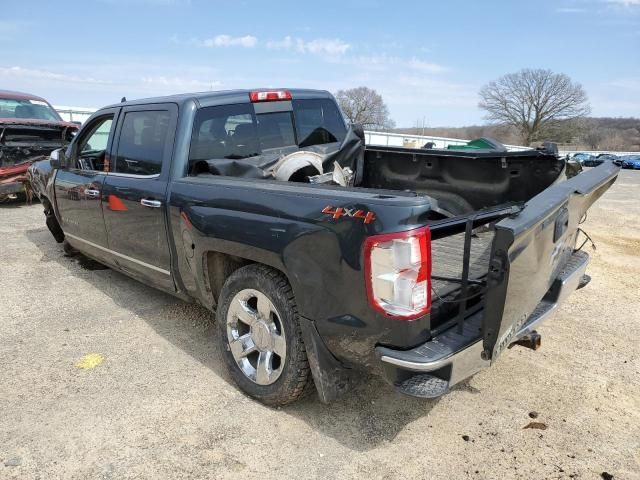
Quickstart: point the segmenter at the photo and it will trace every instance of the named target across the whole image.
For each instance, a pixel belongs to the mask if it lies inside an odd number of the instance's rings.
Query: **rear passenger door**
[[[123,107],[117,126],[110,171],[105,180],[102,195],[104,217],[109,247],[115,254],[115,262],[129,274],[162,289],[174,291],[174,286],[170,271],[170,252],[167,233],[166,197],[177,118],[177,106],[173,103]]]

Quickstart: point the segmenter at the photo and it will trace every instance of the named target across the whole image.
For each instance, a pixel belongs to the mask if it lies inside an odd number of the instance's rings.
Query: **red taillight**
[[[431,235],[428,227],[423,227],[418,229],[395,233],[372,236],[366,239],[364,247],[365,278],[369,303],[378,311],[391,318],[406,320],[415,319],[428,313],[431,307]]]
[[[251,103],[264,102],[275,101],[292,100],[292,97],[289,91],[283,90],[279,90],[275,91],[254,91],[249,93]]]

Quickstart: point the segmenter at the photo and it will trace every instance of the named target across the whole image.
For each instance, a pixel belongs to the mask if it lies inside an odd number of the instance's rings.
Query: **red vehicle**
[[[79,127],[76,123],[65,122],[45,99],[31,94],[12,91],[0,90],[0,201],[17,197],[18,194],[23,192],[30,198],[31,189],[26,176],[27,169],[35,161],[47,158],[50,152],[55,149],[66,146],[74,136]]]

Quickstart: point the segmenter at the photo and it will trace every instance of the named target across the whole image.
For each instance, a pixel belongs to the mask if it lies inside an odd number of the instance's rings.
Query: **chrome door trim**
[[[170,271],[165,270],[163,269],[123,254],[107,248],[94,243],[77,236],[67,233],[64,235],[87,244],[93,247],[137,264],[161,273],[167,275],[171,275]]]
[[[160,174],[153,174],[149,175],[135,174],[116,172],[106,172],[106,175],[116,177],[137,178],[148,179],[152,179],[160,177]]]

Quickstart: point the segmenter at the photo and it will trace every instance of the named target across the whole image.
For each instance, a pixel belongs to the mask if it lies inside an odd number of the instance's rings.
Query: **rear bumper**
[[[11,183],[6,183],[0,184],[0,195],[6,195],[19,193],[24,192],[24,187],[22,182],[13,182]]]
[[[466,319],[462,333],[459,332],[457,327],[453,327],[414,349],[402,351],[380,346],[376,348],[376,353],[385,366],[397,371],[429,373],[448,381],[450,387],[489,366],[491,362],[482,358],[483,343],[481,330],[483,311],[479,311]],[[548,292],[533,312],[519,329],[513,339],[515,341],[531,333],[539,324],[550,316],[568,297],[573,291],[585,285],[587,281],[585,273],[589,258],[585,252],[575,252],[556,278]],[[399,378],[403,376],[391,375]]]

